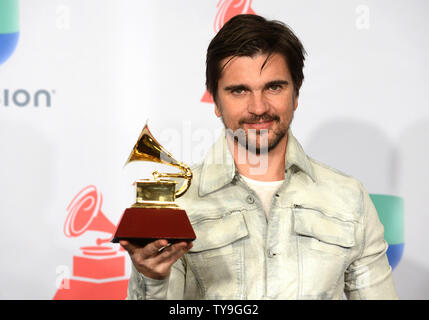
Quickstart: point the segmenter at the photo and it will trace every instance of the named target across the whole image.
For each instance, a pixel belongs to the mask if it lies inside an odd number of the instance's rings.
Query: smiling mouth
[[[259,130],[264,129],[268,129],[272,126],[274,122],[273,120],[269,120],[269,121],[250,122],[244,122],[244,125],[249,128],[251,129],[255,129]]]

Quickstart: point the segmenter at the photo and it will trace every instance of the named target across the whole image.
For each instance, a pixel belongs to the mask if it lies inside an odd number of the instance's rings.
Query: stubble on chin
[[[231,139],[237,144],[241,145],[247,151],[257,155],[269,153],[271,150],[275,149],[282,140],[286,136],[293,118],[293,113],[291,119],[284,124],[280,124],[278,120],[277,121],[280,125],[275,128],[271,130],[264,129],[260,130],[252,129],[248,129],[247,131],[241,127],[237,129],[233,129],[229,128],[222,117],[222,121],[226,130],[227,136]],[[274,133],[273,134],[273,138],[269,139],[270,132]]]

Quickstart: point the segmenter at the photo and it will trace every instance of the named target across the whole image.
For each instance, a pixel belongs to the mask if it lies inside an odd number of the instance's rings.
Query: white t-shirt
[[[242,175],[241,176],[251,189],[255,191],[262,203],[267,219],[268,219],[272,198],[274,194],[284,181],[285,180],[275,181],[260,181],[251,179]]]

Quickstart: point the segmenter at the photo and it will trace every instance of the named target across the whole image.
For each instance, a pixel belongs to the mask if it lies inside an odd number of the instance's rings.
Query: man
[[[197,236],[194,243],[177,243],[169,246],[163,238],[142,248],[125,241],[120,244],[129,252],[133,265],[128,291],[128,299],[342,299],[344,292],[348,299],[392,299],[397,298],[386,255],[387,245],[383,238],[383,228],[367,192],[360,183],[353,178],[309,158],[291,132],[290,125],[298,104],[299,90],[303,81],[304,49],[300,41],[285,24],[253,15],[239,15],[228,21],[211,42],[207,52],[206,84],[215,101],[215,114],[222,119],[226,129],[201,164],[193,168],[194,177],[191,188],[178,202],[187,212]]]

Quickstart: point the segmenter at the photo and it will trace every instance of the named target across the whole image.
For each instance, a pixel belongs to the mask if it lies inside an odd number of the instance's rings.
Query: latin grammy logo
[[[107,232],[111,236],[105,239],[100,238],[96,239],[96,245],[80,247],[80,255],[73,256],[73,274],[72,278],[62,280],[69,282],[69,286],[60,286],[54,298],[55,300],[68,299],[125,299],[128,283],[128,279],[125,278],[125,255],[122,248],[117,249],[109,243],[117,227],[105,216],[101,209],[102,203],[102,196],[93,185],[89,185],[81,190],[73,199],[67,207],[68,214],[64,226],[64,234],[68,237],[78,237],[89,231]]]
[[[67,208],[68,215],[64,227],[64,234],[68,237],[77,237],[88,231],[100,231],[109,233],[113,235],[116,229],[115,225],[108,220],[101,210],[102,201],[102,197],[101,193],[98,193],[96,187],[92,185],[86,187],[76,195]],[[100,246],[100,250],[103,250],[101,244],[111,241],[108,239],[96,239],[96,244]]]

